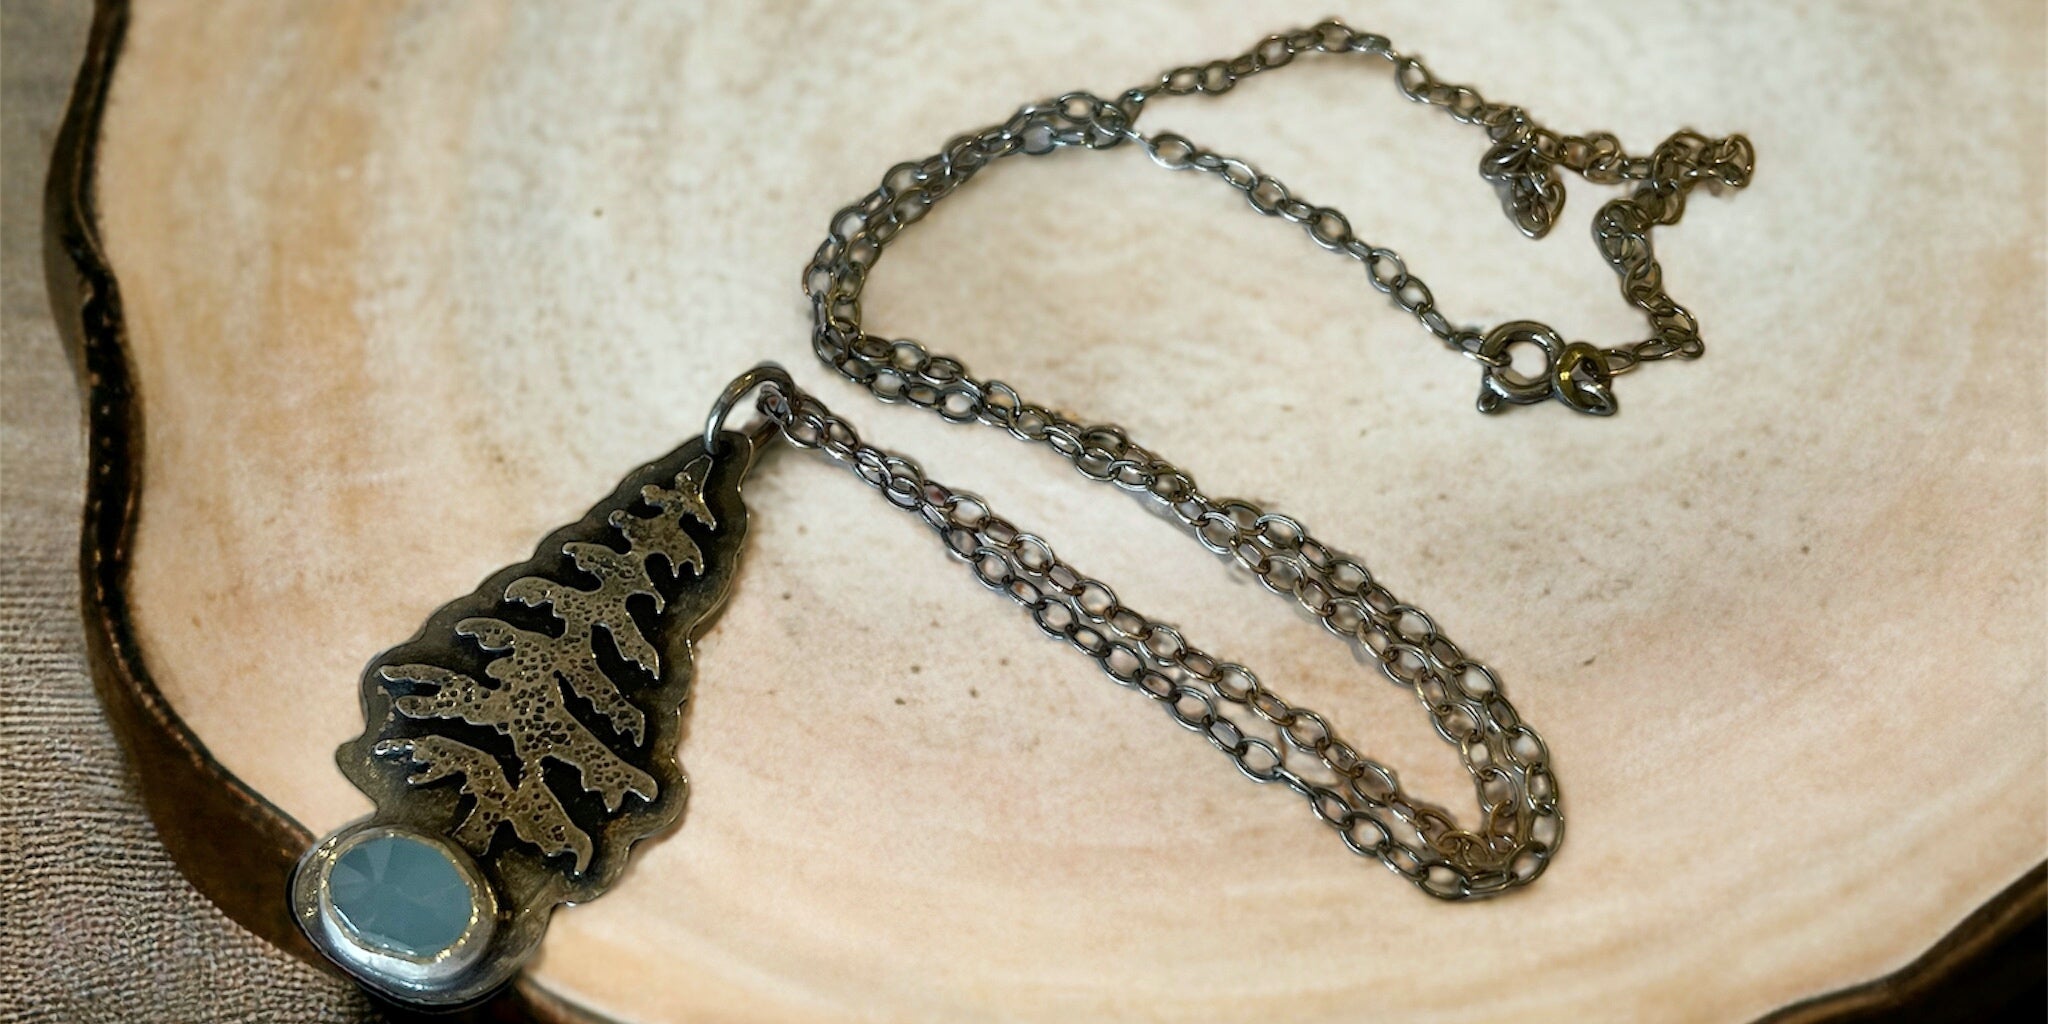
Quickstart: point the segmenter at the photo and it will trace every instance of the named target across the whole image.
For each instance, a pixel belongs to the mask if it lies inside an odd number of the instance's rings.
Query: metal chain
[[[1064,148],[1109,149],[1128,141],[1138,143],[1164,168],[1208,172],[1244,194],[1252,209],[1300,225],[1316,244],[1360,262],[1370,283],[1454,351],[1482,363],[1482,411],[1556,398],[1584,412],[1612,413],[1611,379],[1647,361],[1698,357],[1705,350],[1695,318],[1666,292],[1649,236],[1654,225],[1677,223],[1693,187],[1742,188],[1752,176],[1755,150],[1741,134],[1714,140],[1691,130],[1677,132],[1647,156],[1629,156],[1612,133],[1563,136],[1538,124],[1520,107],[1489,102],[1471,87],[1439,82],[1419,59],[1397,53],[1383,36],[1355,32],[1335,20],[1308,29],[1270,37],[1236,58],[1169,70],[1148,86],[1128,90],[1112,101],[1081,91],[1022,108],[1005,122],[953,139],[939,154],[892,167],[876,190],[834,215],[828,236],[805,269],[804,286],[813,303],[813,345],[818,358],[883,399],[941,407],[950,419],[992,421],[983,407],[989,386],[968,376],[958,360],[932,356],[920,343],[875,337],[864,330],[859,307],[867,273],[890,240],[992,161],[1019,153],[1042,155]],[[1518,320],[1487,332],[1451,324],[1428,287],[1395,252],[1359,238],[1341,211],[1309,202],[1246,161],[1204,149],[1175,133],[1143,134],[1134,123],[1154,95],[1220,95],[1248,76],[1285,66],[1307,53],[1354,54],[1383,59],[1393,66],[1396,86],[1409,99],[1443,108],[1454,120],[1483,127],[1493,144],[1480,161],[1481,176],[1498,187],[1508,216],[1531,238],[1548,233],[1565,201],[1557,166],[1600,184],[1638,182],[1632,194],[1608,201],[1593,218],[1593,239],[1619,277],[1623,296],[1646,314],[1652,333],[1642,341],[1600,349],[1564,341],[1544,325]],[[1545,373],[1528,379],[1511,371],[1510,345],[1540,344],[1548,355]]]
[[[1481,804],[1478,827],[1462,830],[1445,810],[1405,793],[1394,770],[1361,754],[1319,713],[1286,701],[1242,665],[1218,659],[1189,644],[1179,631],[1123,604],[1109,586],[1062,561],[1045,541],[998,516],[983,499],[929,479],[915,461],[862,442],[855,428],[781,374],[763,385],[758,407],[794,445],[824,452],[937,532],[950,556],[968,565],[981,583],[1019,604],[1045,633],[1092,657],[1111,679],[1158,702],[1177,723],[1203,736],[1253,782],[1283,784],[1307,800],[1313,814],[1354,853],[1378,860],[1432,896],[1454,900],[1494,894],[1530,882],[1542,872],[1564,836],[1558,788],[1543,740],[1520,720],[1491,669],[1466,657],[1423,611],[1396,598],[1360,564],[1314,539],[1299,522],[1243,501],[1211,501],[1177,472],[1179,499],[1166,504],[1204,546],[1256,574],[1269,591],[1292,597],[1333,633],[1368,650],[1388,678],[1410,688],[1427,711],[1439,736],[1459,749]]]
[[[1665,292],[1648,236],[1653,225],[1676,223],[1694,185],[1737,188],[1747,183],[1755,160],[1747,139],[1678,132],[1647,156],[1629,156],[1610,133],[1565,137],[1537,125],[1521,108],[1488,102],[1470,87],[1440,83],[1419,60],[1395,52],[1386,39],[1328,22],[1266,39],[1236,58],[1174,69],[1111,100],[1080,91],[1024,107],[1003,123],[955,138],[937,155],[891,167],[878,188],[838,213],[803,277],[814,312],[813,349],[822,361],[885,402],[910,402],[956,422],[981,422],[1053,448],[1085,475],[1152,498],[1210,551],[1228,558],[1368,654],[1388,678],[1413,690],[1440,736],[1458,749],[1478,795],[1478,824],[1461,829],[1445,810],[1404,793],[1393,770],[1360,754],[1317,713],[1284,701],[1246,669],[1190,647],[1177,631],[1122,605],[1107,586],[1060,561],[1045,542],[994,514],[982,500],[930,481],[912,460],[863,444],[854,429],[780,374],[763,389],[759,405],[791,441],[847,464],[894,505],[919,515],[984,584],[1013,598],[1047,632],[1091,656],[1114,681],[1144,693],[1227,755],[1248,778],[1294,789],[1355,854],[1374,857],[1433,896],[1450,899],[1489,895],[1529,883],[1543,871],[1564,836],[1558,788],[1542,738],[1519,718],[1491,669],[1466,657],[1426,613],[1394,596],[1364,566],[1313,537],[1300,522],[1242,500],[1209,498],[1183,470],[1132,441],[1120,426],[1085,424],[912,341],[871,335],[863,326],[860,299],[870,270],[892,238],[997,158],[1137,143],[1162,167],[1210,173],[1242,193],[1255,211],[1300,225],[1317,245],[1360,261],[1371,284],[1453,350],[1482,364],[1481,410],[1556,398],[1583,412],[1612,413],[1611,379],[1647,361],[1697,357],[1703,349],[1694,318]],[[1594,240],[1621,278],[1623,295],[1650,318],[1650,338],[1605,349],[1564,341],[1544,325],[1515,320],[1486,332],[1453,324],[1398,254],[1360,239],[1342,212],[1309,202],[1244,160],[1215,153],[1169,131],[1147,136],[1134,126],[1146,103],[1158,95],[1223,94],[1242,80],[1311,53],[1363,55],[1388,61],[1401,94],[1484,128],[1493,144],[1479,165],[1515,225],[1533,238],[1548,232],[1564,202],[1559,165],[1597,183],[1638,182],[1632,194],[1608,202],[1594,218]],[[1548,363],[1539,378],[1520,378],[1510,368],[1510,345],[1541,345]]]

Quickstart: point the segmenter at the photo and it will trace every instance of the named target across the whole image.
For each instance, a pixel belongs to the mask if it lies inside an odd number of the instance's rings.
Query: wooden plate
[[[919,527],[819,461],[784,453],[752,480],[753,547],[727,612],[703,644],[682,757],[695,786],[683,827],[644,851],[618,892],[557,916],[533,989],[625,1021],[957,1019],[1744,1019],[1897,971],[2023,875],[1982,935],[2038,899],[2044,846],[2044,378],[2041,10],[2012,4],[1945,13],[1845,3],[1721,9],[1672,3],[1350,12],[1351,21],[1565,130],[1611,129],[1640,149],[1681,125],[1750,135],[1761,154],[1756,184],[1733,198],[1700,197],[1658,244],[1672,290],[1705,324],[1708,357],[1627,376],[1611,422],[1544,408],[1476,416],[1474,367],[1444,353],[1338,262],[1209,183],[1161,173],[1135,150],[1006,163],[901,239],[877,273],[867,312],[876,330],[923,339],[1049,403],[1122,423],[1220,493],[1251,496],[1315,524],[1493,665],[1555,752],[1572,838],[1540,885],[1477,906],[1441,906],[1347,854],[1283,794],[1248,787],[1219,758],[975,588]],[[797,274],[834,212],[897,162],[1067,88],[1114,89],[1323,15],[1317,8],[859,5],[304,5],[168,1],[106,7],[53,183],[53,278],[95,400],[88,613],[112,712],[136,748],[166,840],[230,913],[286,944],[280,871],[301,842],[366,810],[330,757],[360,726],[353,679],[363,662],[694,429],[723,381],[767,357],[938,478],[980,493],[1141,607],[1331,717],[1423,794],[1460,802],[1457,765],[1407,698],[1163,524],[1006,437],[867,402],[810,360]],[[1251,160],[1403,253],[1458,322],[1534,317],[1604,343],[1642,330],[1580,228],[1599,191],[1575,184],[1564,231],[1536,246],[1517,237],[1472,169],[1481,140],[1393,92],[1383,67],[1331,60],[1245,85],[1223,103],[1161,101],[1145,118]]]

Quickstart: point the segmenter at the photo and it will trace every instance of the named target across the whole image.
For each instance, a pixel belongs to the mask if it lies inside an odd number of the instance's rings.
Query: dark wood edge
[[[98,0],[82,65],[54,149],[44,195],[44,269],[55,320],[84,393],[88,464],[80,558],[86,651],[97,694],[134,769],[134,779],[162,842],[188,881],[233,920],[270,943],[309,963],[334,970],[306,940],[293,921],[284,895],[294,863],[313,842],[310,832],[240,780],[212,757],[156,687],[135,635],[126,584],[142,485],[143,411],[128,352],[119,286],[100,243],[94,188],[100,126],[131,12],[127,0]],[[457,1016],[436,1018],[507,1024],[595,1024],[599,1019],[528,983],[519,983],[494,1000]]]
[[[129,361],[118,284],[100,245],[93,189],[100,123],[129,17],[129,0],[98,0],[87,50],[56,145],[45,191],[44,266],[55,317],[85,394],[89,460],[81,556],[88,655],[98,695],[132,763],[146,807],[168,851],[191,883],[241,926],[301,959],[331,969],[294,926],[283,897],[295,859],[313,842],[309,832],[218,763],[167,702],[149,674],[132,625],[125,582],[142,485],[143,416]],[[1906,967],[1870,982],[1788,1006],[1759,1020],[1756,1024],[1807,1024],[1863,1018],[1919,1000],[1975,959],[2048,913],[2048,863],[2036,866]],[[523,980],[498,998],[459,1017],[480,1024],[600,1024],[600,1019]]]
[[[2048,861],[2038,864],[1966,918],[1927,951],[1903,968],[1868,982],[1787,1006],[1758,1020],[1755,1024],[1842,1024],[1847,1021],[1976,1019],[1949,1015],[1932,1005],[1957,978],[2027,928],[2040,929],[2048,912]]]
[[[80,76],[57,143],[46,190],[44,266],[58,326],[85,387],[89,464],[81,555],[87,648],[96,689],[137,770],[143,798],[165,842],[184,864],[202,865],[188,872],[202,892],[263,939],[302,956],[312,955],[275,894],[293,852],[309,842],[306,832],[221,768],[171,710],[146,672],[133,632],[124,588],[140,488],[142,421],[126,351],[120,295],[100,249],[91,189],[99,119],[106,100],[111,68],[127,25],[126,4],[105,2],[98,9]]]

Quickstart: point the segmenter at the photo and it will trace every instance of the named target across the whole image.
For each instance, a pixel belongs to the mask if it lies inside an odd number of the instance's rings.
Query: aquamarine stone
[[[441,848],[419,839],[401,835],[383,835],[363,840],[346,850],[332,865],[328,878],[328,894],[334,912],[351,935],[364,946],[419,959],[429,959],[453,947],[469,928],[473,915],[471,890],[459,868]]]

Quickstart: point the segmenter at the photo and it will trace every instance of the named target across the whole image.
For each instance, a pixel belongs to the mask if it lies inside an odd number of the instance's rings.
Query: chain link
[[[1315,540],[1299,522],[1240,500],[1211,501],[1183,473],[1169,470],[1152,492],[1178,495],[1165,504],[1203,546],[1255,574],[1269,591],[1292,598],[1334,634],[1368,650],[1387,678],[1413,691],[1441,737],[1459,749],[1481,804],[1478,827],[1461,830],[1445,810],[1404,792],[1393,769],[1359,753],[1321,714],[1287,701],[1241,664],[1221,660],[1191,645],[1178,630],[1124,605],[1109,586],[1062,561],[1045,541],[997,515],[983,499],[929,479],[915,461],[864,443],[853,426],[784,378],[763,386],[758,407],[798,447],[818,450],[848,467],[895,506],[918,516],[983,585],[1017,602],[1043,632],[1093,659],[1113,681],[1153,699],[1180,725],[1201,735],[1255,783],[1283,785],[1307,800],[1312,813],[1355,854],[1375,858],[1431,895],[1452,900],[1488,895],[1527,883],[1541,873],[1564,835],[1558,788],[1543,740],[1513,711],[1493,670],[1467,658],[1426,613],[1392,595],[1363,565]],[[1098,435],[1077,441],[1083,473],[1112,480],[1118,457],[1088,455],[1110,444],[1130,448],[1114,428],[1098,428]]]
[[[1236,58],[1176,68],[1111,100],[1081,91],[1023,107],[1006,121],[953,139],[938,154],[892,167],[875,190],[838,212],[803,276],[814,314],[813,347],[820,360],[883,401],[928,407],[949,421],[985,423],[1054,449],[1087,477],[1150,497],[1207,549],[1230,560],[1369,655],[1387,678],[1413,691],[1440,737],[1457,748],[1478,795],[1479,820],[1470,830],[1401,789],[1393,770],[1358,753],[1319,713],[1286,702],[1249,671],[1189,646],[1177,631],[1122,605],[1109,587],[1062,562],[1043,541],[994,514],[982,500],[930,481],[913,461],[862,443],[853,427],[789,382],[764,387],[760,407],[792,441],[846,464],[896,506],[918,514],[982,583],[1022,605],[1042,630],[1092,657],[1112,679],[1157,701],[1183,726],[1202,734],[1254,782],[1285,784],[1355,853],[1377,859],[1433,896],[1451,899],[1488,895],[1531,882],[1545,867],[1564,836],[1558,789],[1543,740],[1516,714],[1491,668],[1467,658],[1424,611],[1397,598],[1362,565],[1313,537],[1300,522],[1243,500],[1209,498],[1188,473],[1136,443],[1119,426],[1083,424],[914,341],[870,335],[863,326],[860,300],[872,267],[891,240],[982,169],[1002,157],[1137,144],[1162,168],[1203,172],[1238,190],[1256,212],[1298,225],[1317,245],[1360,262],[1369,283],[1449,348],[1482,364],[1482,410],[1554,396],[1585,411],[1613,411],[1607,381],[1645,362],[1702,354],[1697,322],[1664,289],[1648,233],[1678,220],[1693,186],[1740,188],[1749,180],[1755,157],[1747,139],[1678,132],[1647,156],[1629,156],[1612,134],[1561,135],[1539,126],[1519,107],[1489,102],[1471,87],[1440,82],[1419,59],[1396,52],[1386,38],[1330,22],[1268,38]],[[1481,175],[1500,190],[1505,213],[1531,238],[1548,232],[1564,202],[1558,166],[1599,184],[1636,183],[1632,194],[1609,201],[1594,218],[1594,240],[1653,329],[1648,339],[1604,349],[1562,341],[1543,325],[1518,320],[1487,331],[1454,324],[1398,253],[1363,240],[1342,212],[1307,200],[1244,160],[1210,151],[1173,132],[1145,134],[1134,126],[1149,101],[1159,96],[1221,95],[1242,80],[1311,54],[1354,55],[1389,63],[1399,92],[1485,130],[1492,145],[1480,162]],[[1523,341],[1543,344],[1558,384],[1515,378],[1507,348]]]
[[[1015,154],[1043,155],[1065,147],[1104,149],[1135,141],[1163,168],[1206,172],[1241,192],[1255,211],[1300,225],[1316,244],[1360,262],[1370,284],[1452,350],[1482,363],[1484,411],[1555,396],[1584,411],[1613,411],[1575,398],[1580,388],[1530,386],[1511,372],[1508,346],[1527,339],[1452,324],[1427,284],[1395,252],[1359,238],[1341,211],[1310,202],[1244,160],[1208,150],[1175,133],[1142,134],[1134,124],[1154,95],[1221,95],[1245,77],[1288,64],[1307,53],[1362,55],[1391,63],[1398,91],[1413,101],[1443,108],[1454,120],[1483,127],[1493,144],[1480,161],[1481,175],[1500,189],[1505,211],[1524,233],[1541,237],[1554,223],[1565,197],[1555,169],[1562,166],[1597,184],[1638,183],[1631,194],[1608,201],[1593,218],[1594,242],[1619,277],[1623,297],[1646,314],[1652,333],[1641,341],[1602,348],[1576,384],[1603,392],[1609,380],[1648,361],[1698,357],[1705,350],[1696,319],[1667,292],[1649,237],[1653,226],[1677,223],[1693,187],[1742,188],[1754,172],[1754,149],[1743,135],[1712,139],[1690,130],[1675,133],[1648,156],[1629,156],[1611,133],[1565,136],[1539,125],[1520,107],[1489,102],[1471,87],[1440,82],[1419,59],[1397,53],[1383,36],[1355,32],[1334,20],[1307,29],[1270,37],[1237,58],[1169,70],[1148,86],[1127,90],[1113,101],[1080,91],[1022,108],[1007,121],[954,139],[939,154],[893,167],[878,188],[834,216],[830,233],[805,269],[804,286],[814,305],[813,347],[820,359],[886,400],[948,405],[950,419],[974,418],[975,384],[953,360],[938,359],[939,375],[920,373],[930,358],[921,345],[870,338],[861,326],[860,299],[869,269],[893,237],[992,161]],[[1553,370],[1559,362],[1561,344],[1545,348]]]

